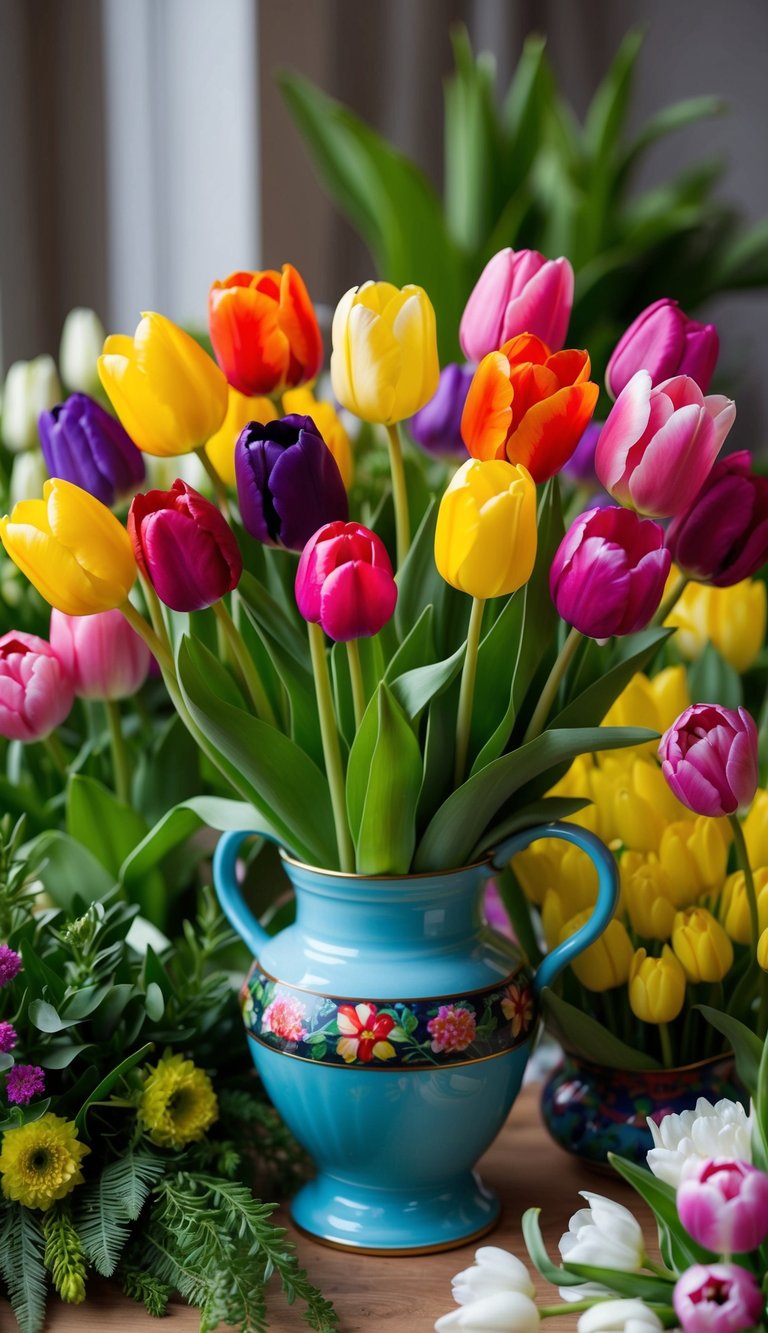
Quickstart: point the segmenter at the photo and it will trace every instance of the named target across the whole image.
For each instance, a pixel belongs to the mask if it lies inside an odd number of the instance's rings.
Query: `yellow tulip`
[[[564,924],[567,918],[562,900],[555,889],[548,889],[545,893],[540,913],[542,929],[548,948],[552,950],[560,943]]]
[[[629,1000],[632,1011],[643,1022],[658,1024],[671,1022],[679,1015],[685,1002],[686,983],[684,970],[670,946],[665,944],[660,957],[650,957],[644,948],[637,949],[632,958],[629,975]]]
[[[659,861],[666,871],[673,889],[675,905],[680,909],[690,906],[699,899],[718,890],[725,880],[730,833],[726,820],[713,819],[707,816],[699,816],[694,819],[674,821],[664,829],[659,849]]]
[[[765,640],[767,608],[766,586],[760,581],[748,579],[730,587],[718,588],[696,583],[689,584],[665,623],[679,628],[674,642],[684,655],[692,660],[698,658],[710,641],[736,672],[743,673],[754,662]]]
[[[697,907],[676,914],[672,935],[672,947],[690,982],[719,982],[725,977],[733,963],[733,946],[724,929],[707,908]]]
[[[762,970],[768,972],[768,928],[763,930],[758,941],[757,954],[757,960],[759,965]]]
[[[456,472],[441,500],[435,535],[435,560],[439,573],[452,586],[476,598],[485,599],[510,594],[525,584],[533,571],[537,543],[535,483],[526,469],[503,460],[479,461],[470,457]]]
[[[559,881],[560,867],[567,844],[561,839],[542,839],[514,857],[510,864],[519,884],[529,901],[539,906],[543,903],[546,892],[551,889],[555,889]]]
[[[346,489],[350,489],[353,473],[352,454],[349,436],[332,402],[316,399],[311,389],[305,385],[288,391],[283,394],[282,403],[284,414],[310,415],[336,461]]]
[[[213,360],[193,338],[164,316],[152,312],[144,313],[133,337],[115,334],[107,338],[98,365],[101,382],[122,424],[135,443],[143,452],[160,457],[183,455],[203,445],[220,427],[228,409],[228,382]]]
[[[718,912],[719,918],[730,939],[739,944],[751,946],[752,940],[751,922],[744,873],[741,869],[728,876],[725,882]],[[757,900],[759,928],[761,932],[768,929],[768,867],[762,867],[754,872],[753,876]]]
[[[676,912],[672,883],[664,870],[655,857],[650,857],[631,874],[623,878],[623,901],[634,932],[643,939],[668,940],[671,936]]]
[[[270,398],[262,396],[249,397],[229,386],[226,415],[221,425],[206,441],[206,454],[226,486],[235,487],[234,451],[237,438],[246,425],[253,421],[265,424],[275,419],[278,413]]]
[[[742,826],[749,857],[750,864],[760,866],[768,865],[768,791],[759,788]]]
[[[645,726],[662,734],[682,712],[691,705],[685,668],[680,666],[666,668],[652,679],[641,673],[636,674],[615,701],[603,719],[603,726]],[[655,752],[658,742],[649,742],[647,746],[639,747],[639,753]]]
[[[47,602],[53,607],[69,615],[86,615],[113,609],[125,602],[137,575],[137,568],[130,539],[126,531],[108,508],[87,492],[65,480],[54,479],[45,482],[42,499],[25,500],[15,505],[11,515],[0,518],[0,538],[8,555]]]
[[[643,852],[657,851],[668,823],[681,820],[691,813],[673,795],[664,778],[660,767],[653,758],[642,757],[635,759],[623,776],[616,775],[613,795],[615,832],[626,847]]]
[[[434,309],[426,293],[419,286],[407,285],[401,290],[387,282],[367,282],[360,287],[350,289],[339,302],[332,323],[331,379],[335,397],[342,406],[364,420],[389,426],[411,416],[433,397],[438,387],[439,369]]]
[[[598,940],[588,948],[570,964],[579,982],[591,991],[600,992],[622,985],[627,982],[633,951],[631,942],[625,926],[614,918]],[[588,908],[572,917],[561,927],[559,942],[563,942],[574,934],[592,916],[592,909]]]

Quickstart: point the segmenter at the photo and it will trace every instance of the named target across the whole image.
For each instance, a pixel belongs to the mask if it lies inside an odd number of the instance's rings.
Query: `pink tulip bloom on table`
[[[606,386],[613,399],[618,396],[638,370],[646,370],[655,386],[674,376],[687,375],[706,393],[713,375],[719,351],[719,337],[715,326],[698,322],[688,317],[674,300],[664,298],[651,304],[635,319],[622,336],[610,358],[606,373]]]
[[[735,419],[735,403],[719,394],[705,397],[695,380],[683,375],[668,380],[654,388],[650,372],[641,369],[633,376],[616,401],[602,429],[595,454],[595,468],[602,485],[619,503],[654,517],[671,517],[688,508],[706,481]]]
[[[150,670],[151,654],[145,643],[133,629],[119,610],[112,610],[87,616],[73,617],[54,609],[51,614],[51,645],[70,676],[77,697],[105,700],[118,700],[134,695],[145,682]]]
[[[697,1243],[717,1254],[742,1254],[758,1248],[768,1236],[768,1175],[747,1163],[731,1159],[717,1159],[697,1163],[681,1184],[676,1200],[679,1217],[684,1227]]]
[[[11,631],[0,637],[0,737],[29,743],[45,739],[63,722],[70,712],[74,698],[73,685],[66,669],[50,644],[35,635]]]
[[[551,260],[533,250],[514,251],[507,247],[499,252],[487,263],[468,300],[460,325],[460,343],[468,360],[477,362],[512,338],[525,333],[533,334],[546,343],[552,353],[559,351],[564,345],[573,302],[574,278],[572,267],[566,258]]]
[[[730,710],[720,705],[703,703],[694,705],[683,712],[662,737],[659,748],[663,774],[674,795],[697,814],[718,817],[730,815],[753,800],[758,784],[758,735],[754,721],[746,709]]]

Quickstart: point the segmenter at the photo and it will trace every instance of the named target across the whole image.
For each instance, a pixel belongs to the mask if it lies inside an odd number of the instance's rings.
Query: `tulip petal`
[[[512,406],[514,394],[510,381],[510,363],[502,352],[492,352],[483,358],[474,376],[468,392],[462,416],[461,431],[467,449],[473,457],[484,460],[503,457],[507,434],[512,422]]]
[[[683,511],[692,503],[705,481],[722,446],[722,440],[718,441],[714,426],[705,409],[692,404],[678,409],[653,436],[646,446],[642,457],[632,471],[629,488],[633,503],[638,510],[656,517],[666,517]]]
[[[648,372],[640,370],[634,375],[617,399],[601,431],[595,454],[595,471],[604,488],[619,499],[616,489],[618,484],[625,475],[627,459],[630,450],[644,435],[650,418],[652,381]]]
[[[143,378],[151,384],[154,396],[171,405],[177,434],[186,439],[186,452],[203,444],[221,425],[227,409],[227,382],[220,369],[199,343],[171,320],[155,312],[144,312],[134,336],[134,356]]]
[[[333,571],[323,583],[320,598],[320,624],[330,638],[342,642],[375,634],[389,620],[394,612],[397,596],[397,588],[391,575],[385,569],[357,561],[348,561]]]
[[[393,419],[396,401],[396,388],[402,367],[402,352],[387,321],[362,304],[355,304],[350,311],[345,338],[347,345],[356,412],[363,420],[385,424]]]
[[[280,298],[278,310],[278,325],[287,338],[290,351],[291,363],[297,363],[297,370],[291,377],[291,383],[296,384],[315,379],[322,365],[323,355],[323,345],[315,311],[302,277],[291,264],[284,264],[282,272],[280,286]]]
[[[490,350],[497,349],[503,340],[503,316],[510,299],[514,276],[514,253],[508,246],[493,256],[485,266],[467,302],[460,324],[459,336],[461,347],[468,360],[479,362]]]
[[[598,384],[588,382],[561,389],[531,407],[507,439],[506,451],[509,461],[526,467],[537,483],[543,482],[560,470],[576,448],[593,414],[599,394]]]
[[[90,575],[124,591],[119,600],[125,600],[136,578],[136,569],[131,542],[126,531],[111,511],[86,492],[63,480],[51,480],[44,486],[44,496],[48,509],[48,519],[52,536],[73,554],[79,565]]]

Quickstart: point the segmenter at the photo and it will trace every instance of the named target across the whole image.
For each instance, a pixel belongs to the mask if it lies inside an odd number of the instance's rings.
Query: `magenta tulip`
[[[298,607],[305,620],[320,624],[327,635],[338,642],[375,635],[389,620],[395,609],[397,590],[389,557],[383,542],[371,531],[358,523],[335,521],[320,528],[306,545],[300,559],[296,576],[295,590]]]
[[[638,371],[617,399],[600,434],[595,457],[596,472],[602,484],[619,503],[655,517],[668,517],[681,513],[690,506],[709,475],[737,413],[734,402],[720,395],[705,397],[693,379],[679,375],[654,388],[649,371]]]
[[[570,262],[565,258],[550,260],[534,250],[514,251],[507,247],[498,253],[487,263],[468,300],[460,324],[460,343],[468,360],[479,362],[488,353],[499,349],[503,343],[523,333],[533,334],[546,343],[551,352],[558,352],[564,345],[573,302],[574,276]]]
[[[768,559],[768,479],[750,472],[750,453],[744,450],[733,454],[717,463],[690,507],[674,519],[667,530],[666,543],[677,566],[692,579],[722,587],[730,586],[754,575]]]
[[[671,561],[670,553],[664,549],[664,532],[658,523],[639,517],[629,510],[612,506],[594,508],[579,516],[570,527],[556,553],[550,573],[550,592],[559,615],[583,634],[601,641],[613,636],[633,633],[647,625],[660,604]]]
[[[73,617],[54,609],[51,614],[50,633],[51,645],[71,678],[77,697],[105,700],[117,700],[132,696],[141,688],[148,676],[152,659],[150,651],[119,610],[112,610],[92,615]]]
[[[0,637],[0,736],[10,740],[31,742],[43,740],[64,721],[71,709],[74,697],[73,686],[66,669],[49,643],[33,634],[11,631]]]
[[[654,387],[674,376],[684,375],[693,379],[705,394],[709,386],[719,353],[719,338],[715,325],[706,325],[689,318],[680,308],[677,302],[665,297],[648,306],[626,330],[611,356],[606,373],[606,386],[610,395],[615,399],[638,370],[645,370],[650,374]]]
[[[683,1333],[736,1333],[740,1330],[754,1327],[759,1321],[763,1312],[764,1300],[754,1275],[732,1263],[715,1263],[708,1265],[694,1265],[685,1272],[676,1283],[673,1295],[673,1305]]]
[[[658,751],[664,775],[674,795],[696,814],[718,817],[729,815],[753,800],[758,784],[758,735],[754,721],[746,709],[731,710],[716,704],[699,703],[685,710],[662,737]]]
[[[209,607],[235,588],[242,572],[242,558],[235,536],[218,509],[189,485],[178,478],[168,492],[156,490],[136,496],[131,504],[127,524],[139,570],[152,584],[161,601],[176,612],[191,612]]]
[[[721,1254],[742,1254],[758,1248],[768,1236],[768,1174],[742,1161],[727,1159],[701,1160],[679,1188],[677,1195],[677,1209],[682,1224],[695,1241],[710,1251]]]

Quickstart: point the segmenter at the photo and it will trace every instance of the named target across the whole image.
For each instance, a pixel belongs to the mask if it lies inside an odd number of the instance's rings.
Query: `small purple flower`
[[[104,410],[97,402],[84,393],[74,393],[62,403],[41,414],[39,420],[39,431],[42,451],[50,476],[68,481],[87,491],[107,506],[112,506],[118,498],[136,489],[145,479],[144,457],[117,419]]]
[[[300,551],[318,529],[333,521],[346,521],[348,517],[347,493],[336,461],[311,417],[291,414],[263,425],[254,421],[244,428],[235,444],[235,470],[239,505],[244,526],[251,536],[265,544]]]
[[[12,1024],[8,1022],[0,1022],[0,1054],[6,1054],[12,1051],[15,1047],[17,1043],[17,1034]]]
[[[37,1095],[45,1091],[45,1076],[43,1070],[38,1066],[18,1064],[14,1066],[7,1072],[6,1091],[8,1102],[23,1105],[27,1104]]]
[[[461,433],[461,421],[465,403],[474,372],[473,367],[452,362],[443,368],[435,395],[410,419],[409,428],[414,439],[425,449],[435,454],[457,455],[465,460],[467,452]]]
[[[17,976],[21,969],[22,965],[21,959],[18,953],[5,944],[0,944],[0,989],[8,984]]]
[[[604,423],[600,421],[592,421],[586,428],[578,443],[574,452],[564,465],[561,472],[577,485],[600,490],[601,486],[597,478],[594,465],[596,449]]]

